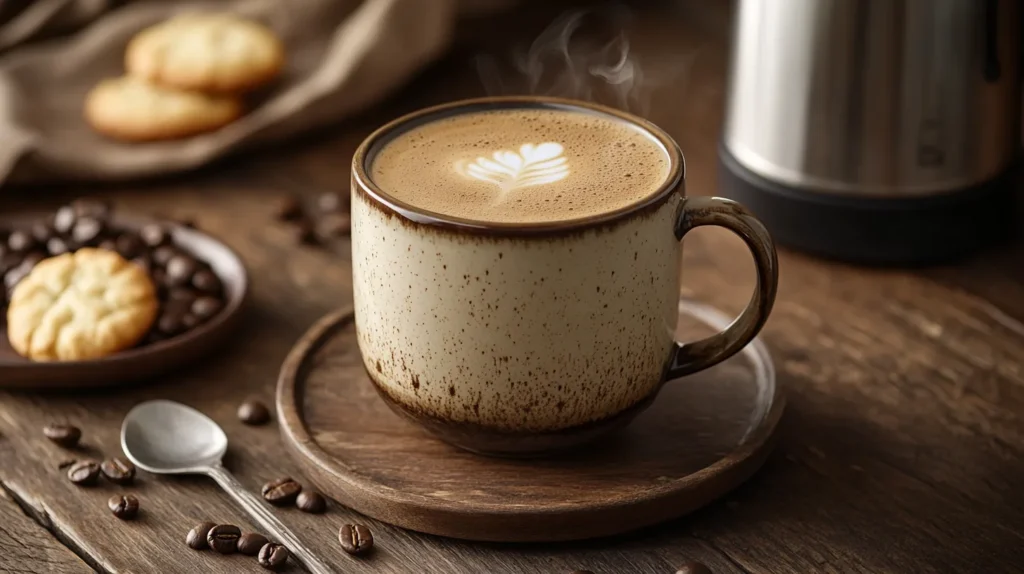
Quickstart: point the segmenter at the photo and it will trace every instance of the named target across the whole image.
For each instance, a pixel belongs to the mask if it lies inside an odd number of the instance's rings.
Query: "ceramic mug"
[[[588,103],[541,97],[508,97],[461,101],[418,111],[387,124],[370,135],[354,154],[351,191],[353,287],[358,343],[367,373],[382,398],[397,412],[458,447],[487,454],[522,456],[571,447],[626,424],[652,401],[663,383],[713,366],[741,350],[760,330],[772,309],[779,275],[774,245],[763,225],[739,204],[719,197],[685,197],[684,159],[672,138],[651,123],[623,112]],[[375,152],[404,129],[455,114],[484,110],[547,106],[603,115],[649,133],[666,153],[670,166],[663,184],[642,201],[592,217],[565,222],[520,224],[470,221],[432,212],[398,200],[369,177]],[[741,236],[753,254],[757,272],[756,290],[746,309],[725,331],[696,342],[678,343],[673,339],[678,316],[681,239],[690,229],[706,225],[722,226]]]

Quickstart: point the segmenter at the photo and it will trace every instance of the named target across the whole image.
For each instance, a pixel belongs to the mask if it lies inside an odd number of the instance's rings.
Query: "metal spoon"
[[[156,400],[142,403],[134,407],[125,417],[121,432],[121,443],[126,456],[140,468],[153,474],[202,474],[213,478],[248,514],[254,518],[272,539],[286,546],[294,557],[313,574],[330,574],[334,571],[318,559],[268,510],[263,501],[250,492],[225,469],[221,462],[228,445],[226,434],[215,422],[197,410],[173,401]]]

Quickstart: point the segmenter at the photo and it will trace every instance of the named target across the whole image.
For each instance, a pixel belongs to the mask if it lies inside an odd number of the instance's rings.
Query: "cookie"
[[[220,96],[161,87],[130,76],[102,80],[87,96],[84,113],[87,122],[97,131],[112,138],[128,141],[149,141],[182,138],[219,129],[239,117],[242,111],[242,104],[238,99],[230,96]]]
[[[159,304],[154,286],[143,269],[127,261],[115,252],[84,247],[78,251],[43,260],[13,290],[7,314],[7,331],[12,348],[21,355],[37,361],[66,361],[96,359],[132,347],[146,334],[157,316]]]
[[[128,74],[162,85],[179,89],[221,93],[238,93],[261,87],[274,79],[283,67],[285,58],[283,46],[274,33],[259,23],[230,14],[212,13],[196,13],[178,16],[142,31],[130,41],[126,52],[125,63]]]

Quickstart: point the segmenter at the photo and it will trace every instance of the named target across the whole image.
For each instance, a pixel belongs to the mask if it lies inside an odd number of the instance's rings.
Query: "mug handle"
[[[694,342],[681,344],[677,343],[666,373],[666,380],[671,380],[706,369],[730,357],[745,347],[760,331],[767,319],[775,300],[778,281],[778,262],[774,244],[764,225],[741,205],[731,200],[717,197],[689,197],[684,200],[675,224],[675,235],[680,241],[687,232],[697,227],[708,225],[721,226],[739,235],[747,245],[755,260],[757,280],[755,291],[745,310],[722,332]]]

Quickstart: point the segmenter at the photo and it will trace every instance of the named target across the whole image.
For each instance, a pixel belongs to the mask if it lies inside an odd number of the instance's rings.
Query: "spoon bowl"
[[[163,400],[155,400],[139,404],[130,411],[123,422],[121,436],[122,446],[128,458],[137,466],[148,472],[162,474],[206,473],[206,469],[219,464],[227,449],[227,436],[215,422],[199,411],[179,403]]]
[[[138,404],[125,416],[121,431],[121,444],[126,456],[138,467],[153,474],[202,474],[210,477],[253,517],[273,540],[285,545],[294,557],[313,574],[330,574],[334,571],[320,560],[287,528],[268,509],[265,502],[236,480],[221,462],[228,445],[227,437],[219,425],[201,412],[180,403],[164,400],[155,400]]]

